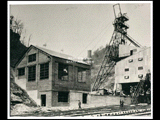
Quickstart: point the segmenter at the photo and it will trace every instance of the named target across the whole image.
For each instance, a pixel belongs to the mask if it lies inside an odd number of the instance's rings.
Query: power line
[[[80,52],[81,53],[77,55],[78,58],[80,54],[81,55],[84,51],[85,49],[86,51],[86,47],[87,49],[89,45],[93,42],[94,42],[94,40],[98,38],[101,33],[107,28],[110,23],[110,21],[105,28],[101,30],[101,31],[89,44]]]
[[[102,39],[103,35],[107,32],[108,28],[105,33],[104,31],[104,33],[101,37],[96,43],[95,46],[90,50],[94,51],[93,50],[98,44]],[[132,15],[134,10],[131,10],[130,13],[130,15]],[[105,28],[108,27],[109,23],[110,24],[109,22]],[[135,9],[136,9],[136,8],[135,7]],[[110,20],[110,22],[111,22],[111,21]]]
[[[101,41],[104,34],[108,32],[107,31],[110,29],[107,29],[102,36],[96,43],[95,45],[91,50],[93,51],[94,48],[96,48],[96,47],[100,41]],[[108,28],[109,23],[107,26]]]

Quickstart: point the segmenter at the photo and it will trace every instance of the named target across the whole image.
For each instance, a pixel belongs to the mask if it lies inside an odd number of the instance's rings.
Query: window
[[[133,52],[137,52],[137,49],[133,49]]]
[[[78,68],[78,82],[86,82],[86,70],[81,68]]]
[[[144,59],[142,58],[138,58],[138,61],[142,61]]]
[[[142,78],[143,76],[143,74],[139,74],[138,77],[138,78]]]
[[[125,72],[129,71],[129,68],[125,68]]]
[[[36,79],[36,66],[32,66],[28,67],[28,81],[35,81]]]
[[[18,76],[22,76],[25,75],[25,68],[19,68],[18,71]]]
[[[45,79],[49,78],[49,63],[44,63],[46,64],[40,64],[40,79]]]
[[[130,63],[133,62],[133,59],[131,59],[127,61]]]
[[[138,67],[138,70],[143,70],[143,69],[142,65],[141,67]]]
[[[124,76],[125,79],[129,79],[129,76]]]
[[[59,63],[58,68],[58,79],[64,80],[68,80],[68,65],[62,64],[64,63]]]
[[[31,62],[36,61],[36,54],[31,54],[33,55],[29,55],[28,58],[28,62]]]
[[[69,92],[58,92],[58,102],[68,102],[68,96]]]

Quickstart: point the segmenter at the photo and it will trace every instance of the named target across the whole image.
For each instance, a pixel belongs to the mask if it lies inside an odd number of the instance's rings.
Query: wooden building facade
[[[60,53],[53,51],[40,47],[31,45],[25,53],[21,58],[16,65],[15,69],[16,73],[15,82],[21,87],[26,90],[29,95],[38,105],[51,107],[52,106],[68,106],[72,104],[77,103],[78,100],[82,101],[83,104],[87,103],[87,97],[88,93],[90,90],[90,82],[91,76],[90,65],[84,62],[76,62],[71,60],[71,56],[70,56]]]

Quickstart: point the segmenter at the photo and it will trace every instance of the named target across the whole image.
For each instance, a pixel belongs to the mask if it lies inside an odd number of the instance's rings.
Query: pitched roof
[[[77,62],[77,63],[81,63],[83,64],[90,65],[85,62],[80,60],[77,61],[73,56],[72,58],[72,56],[61,53],[47,49],[42,47],[31,45],[30,48],[32,46],[48,54],[52,56],[61,58],[69,60],[73,60]]]
[[[35,47],[49,54],[52,56],[59,57],[59,58],[69,59],[73,57],[69,55],[66,55],[67,54],[59,53],[59,52],[57,52],[42,47],[44,47],[34,46]],[[33,46],[33,45],[32,45]]]

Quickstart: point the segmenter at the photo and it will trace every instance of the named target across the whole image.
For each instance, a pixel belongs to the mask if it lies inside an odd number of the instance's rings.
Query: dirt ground
[[[82,111],[85,112],[89,113],[89,111],[94,112],[98,112],[103,109],[103,111],[110,110],[107,112],[112,112],[125,110],[136,109],[140,109],[151,108],[151,106],[146,104],[132,105],[129,104],[129,99],[125,98],[121,98],[117,96],[113,97],[114,96],[93,96],[90,102],[90,104],[82,104],[82,109],[78,109],[78,103],[77,106],[55,107],[29,107],[23,104],[16,104],[10,112],[11,116],[62,116],[67,114],[69,115],[74,113],[78,111],[80,115]],[[119,102],[120,99],[124,99],[125,103],[123,108],[120,107]]]

